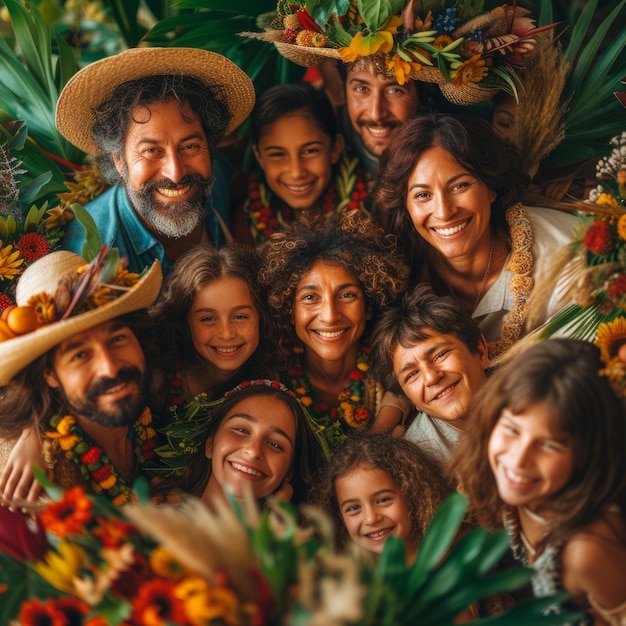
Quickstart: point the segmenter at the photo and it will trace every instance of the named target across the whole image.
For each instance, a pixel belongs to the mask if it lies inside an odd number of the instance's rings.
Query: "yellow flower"
[[[48,551],[45,556],[43,561],[36,562],[33,566],[36,571],[48,582],[54,587],[60,590],[71,594],[74,590],[74,580],[77,576],[78,572],[87,564],[87,557],[83,550],[78,546],[67,541],[63,540],[57,545],[57,551]]]
[[[56,307],[52,297],[48,294],[44,292],[33,296],[27,301],[27,306],[34,308],[37,315],[37,318],[40,325],[50,323],[56,319]]]
[[[21,267],[24,262],[24,259],[20,257],[20,253],[18,249],[14,250],[12,245],[6,245],[0,249],[0,281],[6,279],[10,281],[17,275],[21,273],[22,269]]]
[[[477,83],[487,76],[488,70],[483,59],[482,60],[479,53],[462,63],[459,68],[452,72],[452,76],[455,84],[461,85],[469,83]]]
[[[617,224],[617,231],[619,238],[625,241],[626,241],[626,214],[624,214],[618,219]]]
[[[99,482],[100,486],[104,489],[107,490],[111,488],[115,485],[116,481],[117,480],[115,475],[112,475],[107,478]]]
[[[444,48],[453,42],[452,38],[444,34],[445,35],[440,35],[436,37],[436,38],[432,44],[436,49],[440,50]]]
[[[203,626],[214,621],[221,620],[230,625],[235,626],[240,623],[238,612],[239,601],[231,590],[221,587],[210,585],[205,579],[194,577],[183,581],[174,589],[174,595],[184,603],[186,614],[194,626]]]
[[[405,61],[397,54],[394,54],[387,64],[387,68],[393,71],[396,77],[396,79],[399,85],[404,85],[414,72],[418,72],[422,66],[418,63],[413,63]]]
[[[614,208],[618,208],[618,204],[616,198],[611,194],[603,193],[596,199],[595,204],[609,206]]]
[[[402,23],[402,17],[398,16],[391,16],[379,31],[363,36],[362,32],[356,33],[348,47],[340,48],[339,51],[343,61],[348,63],[356,61],[359,57],[372,55],[379,52],[384,53],[388,53],[392,51],[393,47],[393,37],[397,32],[399,27]]]
[[[147,425],[151,423],[152,419],[152,417],[151,412],[149,408],[145,408],[141,415],[140,416],[139,420],[142,425]]]
[[[176,558],[172,553],[164,548],[158,547],[150,554],[150,564],[154,572],[158,575],[170,580],[180,581],[186,576],[187,571],[183,565]]]
[[[311,406],[313,402],[311,398],[307,396],[304,396],[300,397],[300,402],[306,407]]]
[[[605,364],[609,364],[616,356],[620,347],[626,342],[626,318],[622,317],[618,317],[612,321],[600,324],[596,331],[594,343],[600,350],[602,360]]]
[[[357,369],[364,372],[368,371],[369,368],[369,364],[364,362],[361,362],[357,363]]]

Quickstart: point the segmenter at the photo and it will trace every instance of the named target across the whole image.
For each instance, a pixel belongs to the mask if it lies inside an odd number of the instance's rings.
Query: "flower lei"
[[[89,483],[94,493],[103,493],[112,500],[114,504],[119,505],[135,499],[131,488],[124,479],[116,470],[102,448],[93,443],[80,427],[76,423],[76,419],[70,415],[55,415],[50,420],[49,424],[53,430],[46,431],[46,437],[57,441],[64,453],[66,458],[76,464],[83,479]],[[134,441],[134,453],[137,461],[142,464],[153,457],[156,438],[156,432],[152,426],[153,419],[150,410],[146,407],[127,435]]]
[[[293,222],[293,209],[283,202],[277,204],[272,202],[272,195],[266,185],[252,174],[249,179],[248,198],[244,206],[244,211],[247,215],[255,244],[259,245],[273,234],[283,230]],[[323,215],[344,209],[363,209],[363,203],[367,197],[366,186],[363,169],[359,164],[358,158],[350,159],[343,154],[333,185],[328,186],[322,197]]]
[[[534,279],[529,275],[534,265],[534,261],[531,249],[533,242],[533,234],[532,227],[527,213],[521,204],[509,208],[506,212],[506,218],[510,232],[512,249],[506,268],[512,274],[509,287],[514,299],[513,307],[504,317],[500,340],[487,343],[490,360],[504,353],[518,340],[528,312],[528,299],[534,285]]]
[[[346,433],[354,429],[363,430],[373,418],[379,398],[379,387],[374,380],[367,376],[369,368],[369,357],[370,349],[364,346],[358,351],[356,366],[350,374],[350,382],[338,396],[339,407],[330,407],[327,402],[320,400],[311,387],[307,376],[300,362],[297,362],[288,369],[288,385],[297,395],[300,401],[306,408],[314,420],[322,429],[321,434],[326,438],[332,450],[340,446],[346,438]]]

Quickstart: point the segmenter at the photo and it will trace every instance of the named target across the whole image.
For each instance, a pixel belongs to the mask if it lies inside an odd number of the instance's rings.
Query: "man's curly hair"
[[[295,291],[304,274],[318,261],[339,264],[357,278],[363,290],[367,307],[374,317],[387,306],[407,287],[410,271],[398,251],[395,237],[386,233],[374,224],[367,215],[359,211],[335,213],[322,221],[295,224],[290,230],[272,235],[260,250],[262,259],[259,279],[265,290],[269,307],[279,326],[278,340],[282,350],[289,354],[299,345],[292,319],[293,315]]]

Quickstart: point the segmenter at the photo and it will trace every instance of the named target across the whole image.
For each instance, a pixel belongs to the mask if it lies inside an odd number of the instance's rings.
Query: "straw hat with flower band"
[[[95,155],[100,151],[90,134],[95,120],[94,110],[107,99],[118,86],[131,80],[154,75],[169,75],[192,76],[200,80],[212,89],[216,97],[225,103],[232,117],[226,132],[234,131],[249,114],[255,102],[254,87],[249,77],[236,65],[222,55],[195,48],[166,48],[151,47],[130,49],[86,66],[72,77],[65,86],[57,102],[56,121],[58,131],[76,146],[88,154]]]
[[[522,56],[533,51],[537,36],[555,24],[536,29],[525,8],[503,5],[489,11],[481,11],[484,2],[459,2],[455,0],[416,3],[412,0],[391,0],[386,3],[367,3],[360,0],[350,0],[345,14],[337,16],[338,3],[333,0],[302,0],[298,2],[278,1],[276,18],[264,33],[245,32],[241,35],[274,43],[279,53],[295,63],[304,66],[320,65],[327,57],[351,63],[383,57],[382,66],[386,75],[395,78],[402,86],[408,79],[438,84],[444,96],[454,104],[469,105],[488,100],[501,88],[515,94],[515,84],[510,69],[511,65],[522,65]],[[378,73],[379,61],[369,69]]]
[[[102,323],[149,306],[155,300],[161,286],[162,276],[160,263],[156,261],[142,276],[131,274],[119,266],[113,279],[101,283],[98,278],[91,282],[89,292],[80,306],[64,319],[63,313],[67,308],[80,277],[90,265],[81,257],[69,251],[55,251],[36,261],[27,268],[19,279],[16,291],[17,306],[34,307],[38,314],[40,325],[31,332],[0,342],[0,385],[7,385],[14,376],[38,358],[70,337]]]

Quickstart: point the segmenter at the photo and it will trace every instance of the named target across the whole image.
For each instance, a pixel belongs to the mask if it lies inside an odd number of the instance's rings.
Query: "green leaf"
[[[85,240],[81,252],[81,256],[87,261],[93,260],[99,253],[102,249],[103,243],[101,239],[95,222],[87,210],[81,205],[74,203],[71,207],[74,213],[75,217],[85,230]]]
[[[391,15],[399,14],[404,4],[404,0],[357,0],[357,4],[360,15],[366,26],[372,33],[380,30],[387,20]]]
[[[347,12],[350,5],[349,0],[308,0],[306,6],[309,13],[312,16],[316,23],[323,27],[328,21],[331,15],[342,16]]]

